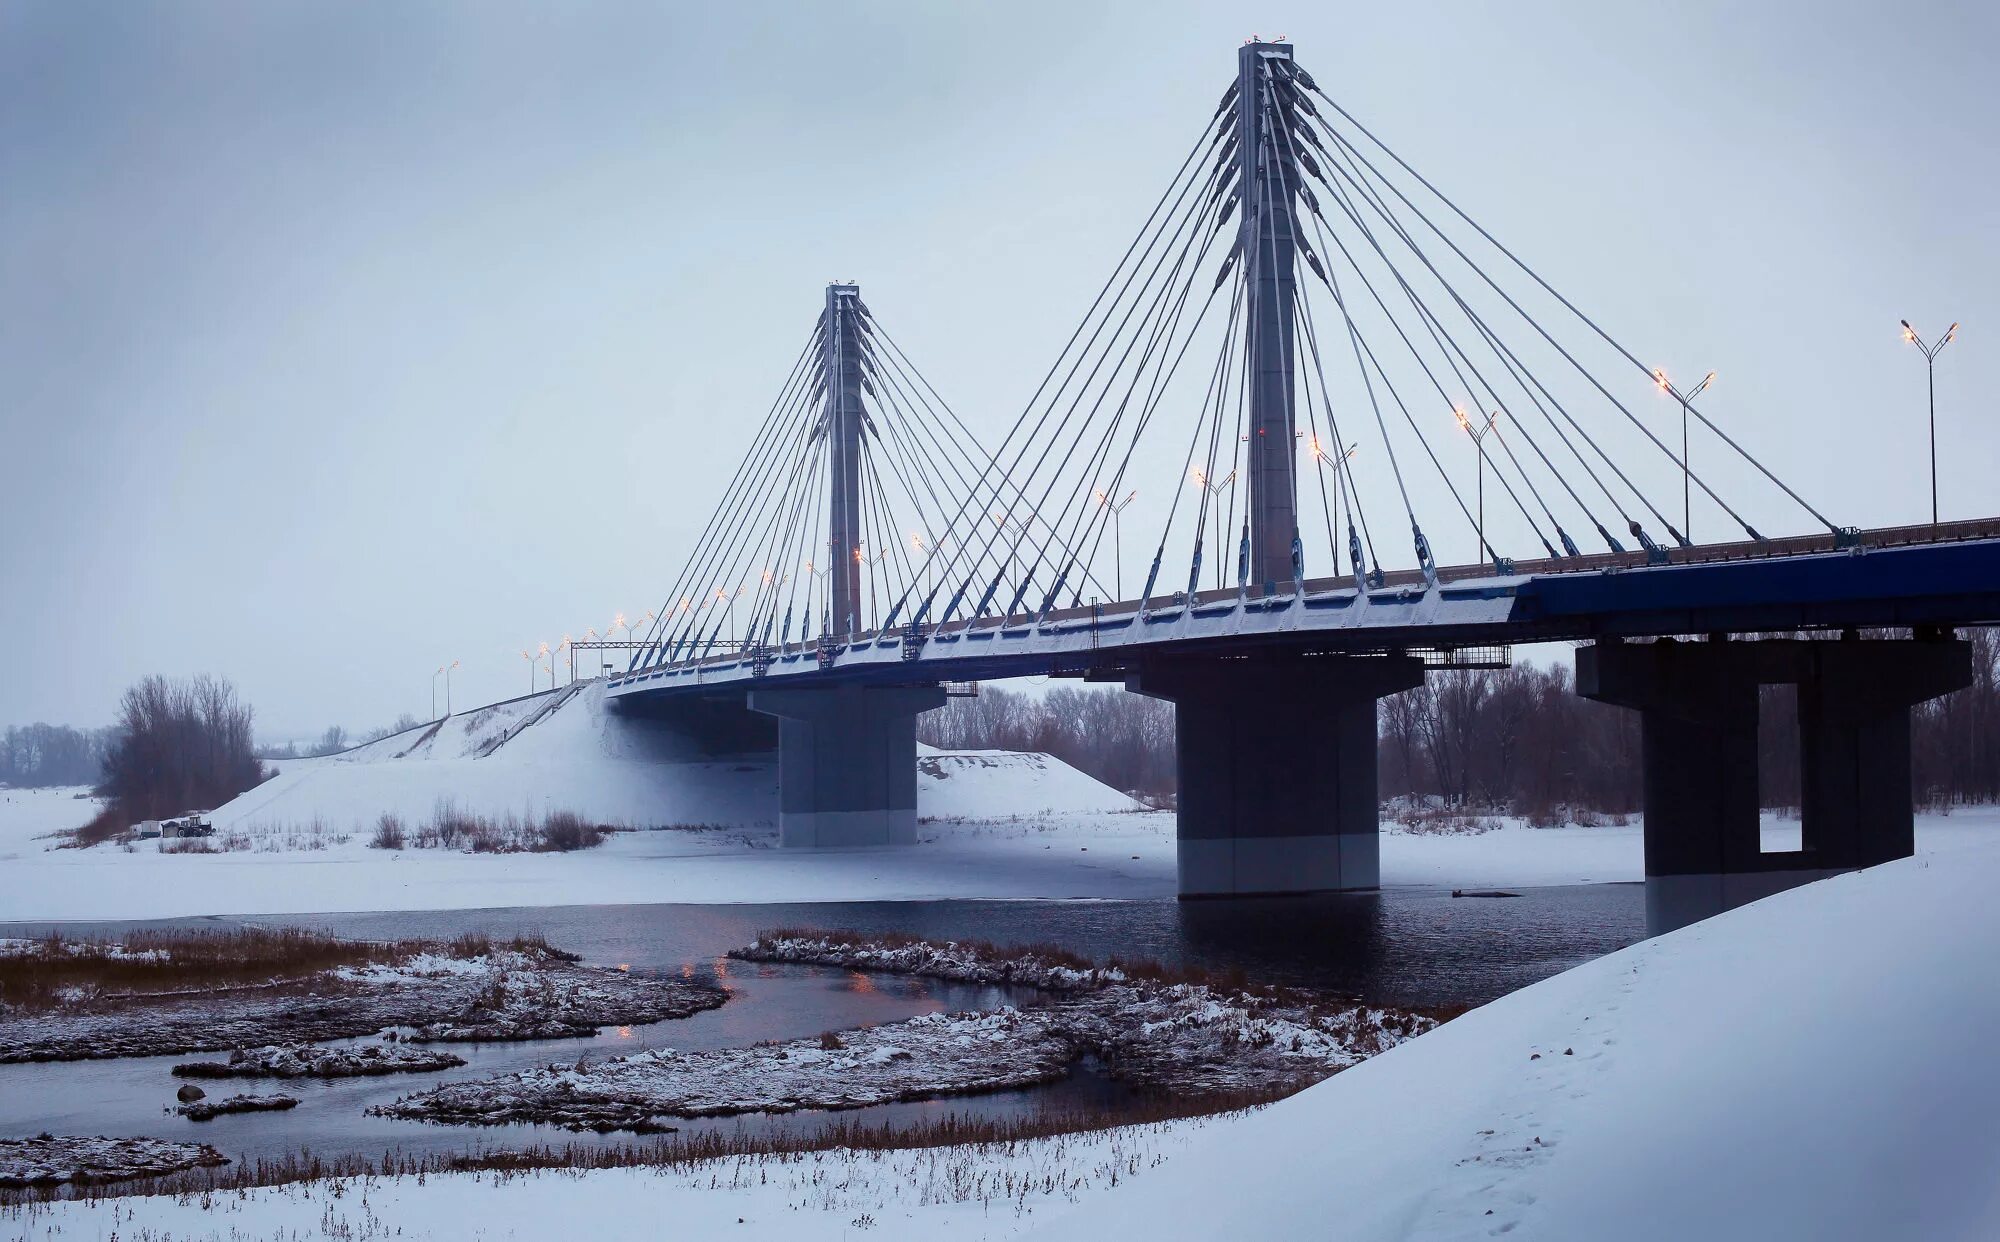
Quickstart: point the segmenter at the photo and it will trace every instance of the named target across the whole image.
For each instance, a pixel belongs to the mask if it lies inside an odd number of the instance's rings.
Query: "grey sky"
[[[1722,372],[1710,409],[1842,521],[1877,526],[1925,515],[1922,362],[1895,327],[1966,325],[1938,365],[1945,516],[2000,513],[2000,433],[1987,396],[2000,387],[2000,92],[1989,64],[2000,26],[1992,5],[1757,4],[763,5],[717,14],[657,5],[10,2],[0,6],[0,654],[0,722],[108,720],[121,687],[146,672],[220,672],[237,680],[273,737],[427,711],[430,670],[456,657],[460,707],[526,689],[522,647],[654,606],[803,339],[828,278],[853,277],[920,366],[974,426],[996,432],[1014,417],[1227,83],[1244,36],[1289,34],[1322,84],[1618,334],[1680,373]]]

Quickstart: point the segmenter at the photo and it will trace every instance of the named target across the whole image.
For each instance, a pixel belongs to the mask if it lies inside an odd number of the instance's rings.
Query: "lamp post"
[[[998,536],[1006,550],[1006,572],[1002,582],[1012,581],[1017,575],[1014,544],[1007,540],[1005,530],[1011,519],[1010,514],[994,509],[989,515],[994,519],[999,530]],[[1011,604],[1012,594],[1007,597]]]
[[[1114,526],[1114,592],[1119,600],[1123,601],[1122,582],[1122,513],[1136,498],[1136,488],[1119,501],[1113,504],[1102,490],[1095,491],[1094,495],[1100,506],[1108,509]]]
[[[456,659],[444,668],[446,693],[445,702],[445,713],[448,718],[452,714],[451,703],[451,692],[452,672],[460,666],[460,661]]]
[[[1332,470],[1335,485],[1334,506],[1336,512],[1345,512],[1343,493],[1342,468],[1356,457],[1359,447],[1358,442],[1352,443],[1336,459],[1326,451],[1315,434],[1309,441],[1311,455],[1321,470]],[[1336,572],[1339,564],[1339,550],[1337,546],[1332,550]]]
[[[816,590],[818,592],[820,608],[823,612],[826,607],[826,588],[822,582],[831,571],[831,566],[824,570],[816,569],[812,560],[808,559],[803,562],[804,568],[809,576],[806,625],[808,625],[819,615],[814,612],[813,604]],[[821,623],[821,632],[826,632],[827,626],[824,618],[820,617]],[[804,635],[804,627],[802,627],[802,642]]]
[[[1926,360],[1929,407],[1929,428],[1931,475],[1932,525],[1937,525],[1939,518],[1937,490],[1934,360],[1940,351],[1954,339],[1958,323],[1952,323],[1943,336],[1933,344],[1925,343],[1906,320],[1901,321],[1905,338],[1922,352]]]
[[[1683,450],[1681,462],[1683,469],[1684,512],[1682,534],[1692,542],[1689,450],[1689,414],[1692,400],[1709,386],[1716,377],[1716,371],[1709,371],[1698,384],[1684,393],[1671,384],[1663,368],[1656,368],[1653,373],[1656,386],[1679,402],[1682,408]]]
[[[445,666],[440,666],[433,674],[431,686],[431,719],[435,721],[438,717],[437,712],[437,688],[438,678],[446,673]]]
[[[928,598],[933,575],[929,554],[930,550],[919,532],[909,532],[908,539],[914,554],[919,558],[918,580],[912,587]]]
[[[1210,480],[1201,469],[1197,468],[1190,472],[1193,481],[1208,492],[1215,501],[1213,508],[1216,532],[1215,539],[1217,554],[1215,563],[1216,571],[1216,588],[1220,590],[1223,586],[1222,526],[1223,522],[1220,498],[1221,493],[1233,486],[1238,472],[1233,468],[1228,476],[1218,482]]]
[[[539,644],[537,656],[546,660],[546,665],[550,679],[550,687],[553,691],[555,683],[554,656],[547,641],[543,641]]]
[[[1454,406],[1453,413],[1459,426],[1468,434],[1475,448],[1476,466],[1476,531],[1479,547],[1475,558],[1482,562],[1490,559],[1490,547],[1484,537],[1483,528],[1483,467],[1484,461],[1483,438],[1496,427],[1499,411],[1489,414],[1483,423],[1475,425],[1462,409]]]
[[[535,653],[523,648],[520,654],[527,663],[530,670],[530,694],[534,694],[535,680]]]

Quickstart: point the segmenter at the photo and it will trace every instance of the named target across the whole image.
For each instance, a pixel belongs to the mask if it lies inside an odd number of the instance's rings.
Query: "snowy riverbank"
[[[522,1175],[462,1174],[297,1187],[202,1198],[139,1198],[16,1209],[0,1221],[29,1239],[135,1236],[176,1239],[422,1235],[488,1239],[588,1236],[603,1242],[651,1237],[667,1218],[680,1238],[1179,1238],[1319,1236],[1361,1240],[1471,1238],[1660,1239],[1972,1242],[1999,1234],[2000,1073],[1986,1045],[2000,1022],[2000,994],[1988,984],[2000,943],[2000,845],[1904,861],[1796,890],[1620,952],[1517,992],[1280,1103],[1246,1115],[975,1148],[735,1158],[676,1168]]]
[[[1302,992],[1250,992],[1204,983],[1162,979],[1037,952],[834,933],[826,935],[776,934],[730,956],[749,961],[800,963],[973,982],[1032,986],[1046,992],[1039,1002],[987,1013],[939,1014],[781,1043],[696,1052],[660,1048],[593,1064],[551,1065],[494,1078],[447,1083],[375,1109],[381,1116],[459,1124],[551,1123],[574,1129],[653,1129],[678,1117],[848,1109],[883,1103],[997,1091],[1055,1081],[1085,1056],[1099,1059],[1110,1077],[1183,1098],[1267,1098],[1337,1072],[1431,1029],[1434,1019],[1405,1011],[1328,1002]]]
[[[250,980],[155,989],[121,979],[119,991],[88,985],[64,987],[49,1005],[0,1007],[0,1063],[159,1055],[366,1036],[393,1029],[399,1042],[444,1043],[538,1040],[592,1034],[601,1026],[653,1023],[723,1005],[724,991],[701,982],[645,976],[586,966],[541,944],[478,947],[420,946],[368,964],[288,973],[274,968]],[[25,952],[64,953],[70,945],[26,945]]]

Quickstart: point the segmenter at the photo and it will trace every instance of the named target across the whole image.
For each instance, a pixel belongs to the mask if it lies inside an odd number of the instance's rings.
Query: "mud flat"
[[[236,1095],[217,1100],[202,1099],[182,1105],[175,1110],[192,1121],[207,1121],[223,1115],[271,1111],[285,1111],[296,1107],[300,1102],[296,1097],[275,1094],[271,1095]]]
[[[437,1049],[389,1043],[333,1048],[299,1044],[233,1050],[225,1062],[188,1062],[172,1067],[175,1077],[207,1079],[267,1077],[284,1078],[338,1078],[376,1076],[409,1072],[429,1072],[465,1065],[463,1057]]]
[[[731,955],[744,960],[795,963],[1041,988],[1049,998],[1042,1003],[976,1014],[935,1014],[858,1030],[753,1047],[684,1053],[663,1048],[593,1064],[548,1067],[437,1087],[370,1110],[378,1115],[459,1124],[548,1123],[576,1129],[650,1129],[666,1118],[855,1108],[873,1104],[989,1092],[1055,1081],[1086,1056],[1098,1060],[1112,1076],[1140,1086],[1191,1096],[1293,1091],[1433,1028],[1435,1019],[1411,1011],[1326,1002],[1303,992],[1253,991],[1178,979],[1142,968],[1094,965],[1055,951],[1006,952],[986,946],[840,934],[778,934]]]
[[[0,1140],[0,1189],[96,1183],[167,1174],[193,1168],[226,1165],[230,1160],[208,1144],[178,1142],[141,1138],[65,1137],[44,1136],[36,1138]]]
[[[503,946],[463,943],[419,946],[359,965],[343,965],[265,981],[204,986],[199,980],[168,990],[144,991],[67,987],[35,1007],[16,1005],[0,1011],[0,1062],[51,1061],[172,1054],[312,1043],[394,1031],[404,1043],[502,1041],[588,1036],[603,1026],[645,1024],[682,1017],[724,1004],[725,993],[704,982],[644,976],[580,965],[572,956],[530,940]]]

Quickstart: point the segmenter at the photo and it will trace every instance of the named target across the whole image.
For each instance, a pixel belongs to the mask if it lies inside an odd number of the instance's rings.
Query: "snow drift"
[[[688,740],[659,725],[608,711],[601,683],[581,683],[453,716],[328,757],[279,761],[277,776],[216,810],[212,819],[220,832],[258,832],[317,823],[336,833],[365,832],[386,812],[413,824],[428,820],[444,805],[489,819],[511,814],[540,818],[554,811],[571,811],[593,822],[639,828],[715,825],[735,827],[776,826],[778,773],[774,754],[704,757]],[[1136,810],[1134,801],[1048,755],[1007,752],[945,752],[919,747],[919,815],[928,818],[1002,818],[1050,813]]]
[[[1793,890],[1595,961],[1507,996],[1264,1111],[1213,1128],[1173,1162],[1175,1175],[1124,1185],[1093,1200],[1047,1233],[1052,1239],[1330,1236],[1360,1240],[1514,1237],[1541,1239],[1986,1239],[2000,1236],[2000,1067],[1989,1047],[2000,1013],[1991,967],[2000,950],[2000,841],[1902,861]]]

